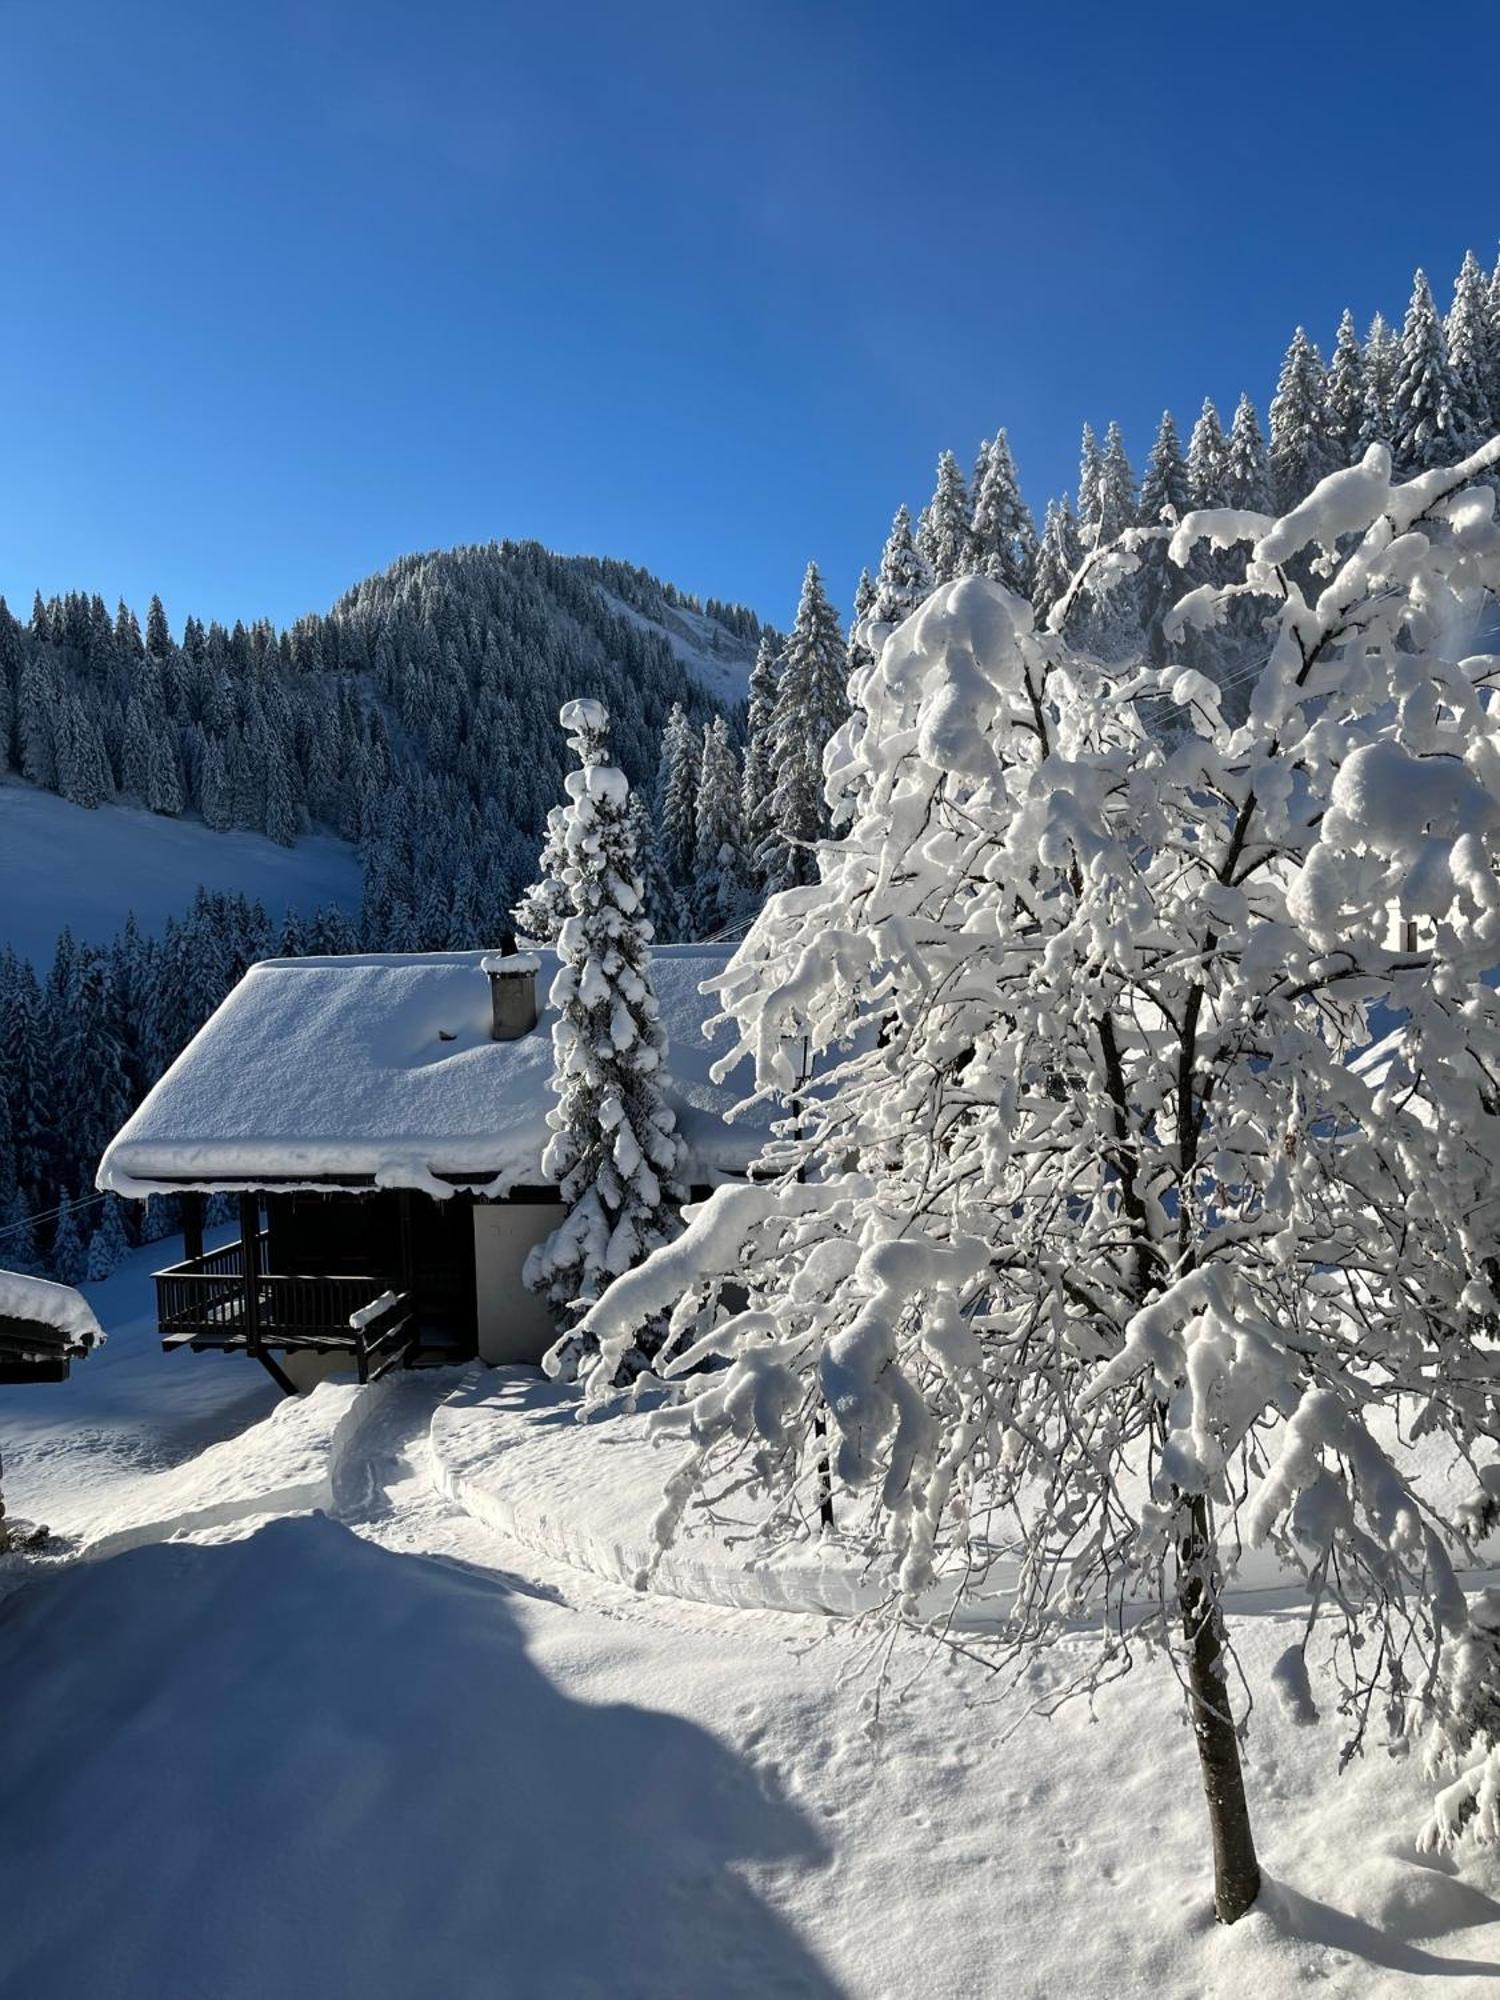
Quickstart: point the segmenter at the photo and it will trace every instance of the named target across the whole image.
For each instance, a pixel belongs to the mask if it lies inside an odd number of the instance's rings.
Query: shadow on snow
[[[276,1521],[246,1540],[214,1546],[158,1545],[36,1581],[0,1609],[1,1869],[9,1914],[0,1939],[0,1987],[27,2000],[123,2000],[174,1992],[227,2000],[410,1996],[836,1995],[836,1987],[808,1948],[744,1880],[737,1863],[814,1866],[828,1858],[817,1832],[722,1743],[692,1723],[639,1706],[572,1701],[529,1660],[511,1594],[493,1579],[375,1547],[324,1516]]]

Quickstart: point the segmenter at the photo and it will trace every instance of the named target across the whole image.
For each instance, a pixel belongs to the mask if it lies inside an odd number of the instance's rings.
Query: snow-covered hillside
[[[656,634],[664,638],[678,661],[719,701],[731,703],[746,699],[750,672],[754,663],[755,648],[705,614],[685,606],[664,606],[660,618],[650,618],[602,588],[601,593],[610,609],[642,631]]]
[[[0,783],[0,941],[41,966],[49,961],[60,929],[67,923],[80,941],[107,944],[131,909],[144,932],[157,932],[168,917],[184,913],[199,885],[218,891],[239,891],[262,902],[274,922],[292,905],[305,914],[330,902],[352,912],[360,905],[360,869],[352,847],[326,836],[310,836],[288,849],[250,831],[214,832],[197,819],[173,819],[125,806],[103,806],[91,811],[17,781]]]

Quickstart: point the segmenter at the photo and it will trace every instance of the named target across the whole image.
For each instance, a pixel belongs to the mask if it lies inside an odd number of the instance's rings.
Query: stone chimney
[[[536,984],[541,962],[534,954],[517,952],[513,935],[506,933],[500,951],[483,957],[481,965],[490,982],[492,1013],[491,1037],[498,1042],[522,1038],[534,1029],[538,1020]]]

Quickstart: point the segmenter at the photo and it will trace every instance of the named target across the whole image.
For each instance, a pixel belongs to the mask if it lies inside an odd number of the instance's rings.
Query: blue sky
[[[1500,234],[1500,176],[1485,92],[1500,36],[1490,4],[1344,8],[1194,6],[782,4],[319,4],[319,0],[0,0],[0,590],[24,610],[35,587],[164,598],[170,615],[295,618],[406,550],[507,535],[638,561],[698,592],[740,599],[785,622],[807,557],[817,556],[842,607],[900,500],[923,501],[940,447],[962,454],[1004,423],[1034,507],[1074,478],[1080,422],[1120,418],[1137,463],[1166,404],[1187,428],[1205,392],[1227,411],[1243,386],[1265,405],[1289,331],[1301,319],[1327,348],[1341,306],[1399,314],[1418,261],[1445,297],[1465,245],[1492,261]]]

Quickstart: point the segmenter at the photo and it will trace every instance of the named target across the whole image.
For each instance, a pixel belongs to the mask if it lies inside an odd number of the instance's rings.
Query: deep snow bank
[[[104,1495],[96,1509],[73,1525],[85,1555],[95,1557],[252,1518],[332,1509],[345,1460],[378,1407],[385,1384],[366,1387],[327,1380],[306,1396],[286,1398],[258,1423],[170,1469],[142,1477],[131,1486],[128,1521],[115,1496]]]
[[[646,1436],[647,1415],[619,1411],[579,1424],[577,1391],[547,1381],[529,1368],[478,1370],[434,1412],[430,1433],[432,1473],[440,1491],[474,1517],[555,1560],[631,1587],[726,1606],[849,1616],[875,1605],[881,1595],[878,1579],[847,1560],[811,1548],[751,1563],[726,1530],[691,1519],[665,1554],[656,1549],[652,1528],[666,1478],[686,1454],[684,1446],[660,1446]]]
[[[690,1455],[687,1445],[651,1439],[648,1413],[617,1409],[579,1421],[581,1395],[526,1368],[474,1369],[434,1412],[429,1437],[431,1475],[439,1491],[474,1518],[545,1556],[631,1588],[727,1607],[849,1617],[871,1609],[890,1595],[884,1561],[832,1538],[758,1557],[749,1552],[753,1508],[742,1523],[709,1520],[690,1507],[676,1538],[663,1553],[652,1530],[670,1474]],[[1232,1573],[1228,1594],[1246,1606],[1305,1601],[1302,1582],[1267,1549],[1243,1549]],[[1423,1491],[1449,1511],[1474,1484],[1462,1466],[1450,1463],[1434,1440],[1415,1447]],[[953,1620],[956,1629],[982,1630],[1004,1614],[1016,1567],[1001,1554],[992,1564],[985,1595],[970,1599]],[[952,1595],[940,1588],[924,1604],[925,1615],[938,1620],[951,1614]],[[1496,1567],[1461,1570],[1469,1589],[1494,1582]],[[1500,1566],[1499,1534],[1480,1546],[1482,1561]]]

